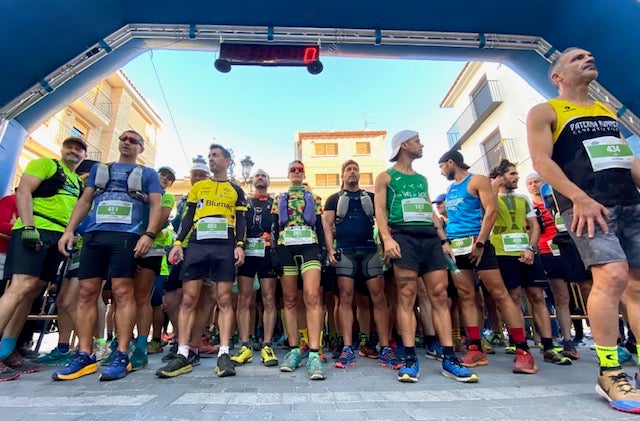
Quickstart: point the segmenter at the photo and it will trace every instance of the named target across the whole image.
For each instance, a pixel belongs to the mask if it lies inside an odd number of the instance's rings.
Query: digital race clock
[[[214,64],[215,68],[221,72],[226,73],[230,71],[232,65],[288,66],[304,66],[312,74],[318,74],[323,70],[323,66],[319,59],[319,55],[320,49],[318,45],[272,44],[233,43],[222,43],[220,46],[219,57]]]

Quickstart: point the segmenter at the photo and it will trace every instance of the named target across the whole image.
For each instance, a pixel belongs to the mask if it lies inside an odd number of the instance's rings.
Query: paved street
[[[378,367],[374,360],[359,359],[357,367],[346,370],[334,369],[331,361],[327,368],[327,380],[309,382],[305,366],[292,373],[282,373],[275,367],[269,368],[262,366],[257,355],[252,363],[238,369],[235,377],[220,379],[213,373],[215,358],[203,359],[193,372],[174,379],[157,379],[153,372],[162,365],[159,355],[151,355],[149,367],[118,381],[102,383],[95,374],[70,382],[53,382],[50,377],[52,369],[25,375],[14,381],[0,383],[0,417],[1,421],[50,419],[55,420],[192,420],[196,419],[253,420],[285,419],[306,420],[441,420],[449,419],[534,420],[548,419],[573,420],[637,419],[637,417],[612,410],[594,391],[596,364],[595,354],[586,347],[581,347],[582,358],[569,367],[556,366],[543,362],[541,353],[534,351],[540,371],[535,375],[516,375],[511,373],[513,356],[504,354],[503,348],[490,357],[490,366],[477,368],[480,379],[478,384],[461,384],[440,375],[440,363],[424,358],[424,350],[420,350],[421,377],[417,384],[406,384],[396,381],[396,372]],[[277,354],[281,360],[285,350],[278,347]],[[635,367],[627,366],[627,371],[632,374]]]

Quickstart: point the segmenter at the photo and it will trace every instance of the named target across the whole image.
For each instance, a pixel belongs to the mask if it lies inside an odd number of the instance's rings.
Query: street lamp
[[[240,163],[242,167],[242,176],[244,180],[245,185],[249,184],[249,193],[253,192],[252,191],[252,184],[250,178],[251,171],[253,166],[254,166],[254,163],[248,155],[240,161]]]

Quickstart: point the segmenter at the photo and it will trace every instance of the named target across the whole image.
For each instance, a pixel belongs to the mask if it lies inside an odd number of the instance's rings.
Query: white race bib
[[[197,222],[196,234],[197,232],[197,240],[212,239],[228,239],[228,226],[226,218],[222,217],[205,217],[199,219]]]
[[[432,213],[429,209],[430,207],[425,198],[408,198],[401,200],[401,204],[404,222],[427,222],[432,221]]]
[[[286,227],[284,231],[284,246],[294,245],[313,244],[313,231],[310,227],[302,226],[295,226],[291,227]]]
[[[597,138],[583,141],[583,144],[589,157],[594,172],[614,168],[631,169],[634,160],[634,156],[630,147],[621,139],[614,136],[605,136]]]
[[[557,231],[561,232],[565,232],[568,230],[567,229],[562,218],[559,213],[557,213],[554,220]]]
[[[119,200],[104,200],[98,204],[96,211],[96,223],[113,223],[132,224],[132,213],[133,203]]]
[[[511,252],[522,251],[529,249],[529,239],[527,233],[510,233],[508,234],[501,234],[504,250],[507,252]]]
[[[451,240],[451,247],[453,252],[455,256],[461,256],[469,254],[471,252],[473,244],[474,244],[473,237],[469,236],[470,237],[466,237],[454,239]]]
[[[265,255],[265,249],[266,245],[264,238],[247,238],[245,246],[245,250],[244,252],[245,256],[264,257]]]
[[[547,243],[551,251],[553,256],[560,256],[560,251],[558,245],[557,246],[554,242],[553,244],[553,240],[548,240]]]

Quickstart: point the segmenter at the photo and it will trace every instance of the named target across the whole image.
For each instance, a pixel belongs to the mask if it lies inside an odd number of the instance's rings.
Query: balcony
[[[461,114],[459,118],[454,123],[447,133],[448,144],[451,149],[458,149],[482,123],[502,102],[502,98],[500,92],[498,80],[491,80],[485,82],[483,86],[475,94],[471,103]]]
[[[112,116],[113,110],[113,104],[109,97],[101,91],[97,89],[93,89],[85,94],[73,103],[73,107],[77,109],[85,119],[86,119],[94,125],[103,129],[109,126],[109,122]]]
[[[519,159],[519,148],[515,139],[508,138],[504,139],[489,149],[484,151],[483,156],[472,164],[471,163],[469,171],[475,174],[480,174],[488,176],[490,171],[499,164],[502,159],[506,159],[516,164],[523,159]]]

